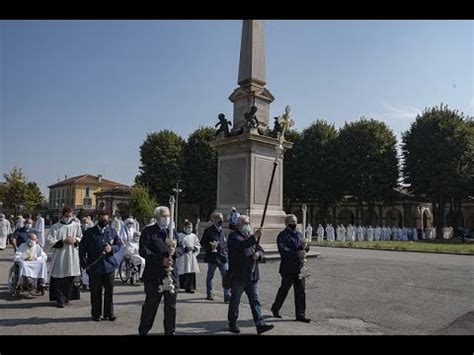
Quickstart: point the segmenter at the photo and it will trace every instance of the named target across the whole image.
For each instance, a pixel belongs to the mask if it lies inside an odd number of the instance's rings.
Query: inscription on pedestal
[[[273,160],[259,158],[255,157],[254,162],[255,166],[253,179],[254,181],[254,204],[265,204],[266,197],[268,190],[271,175],[273,167]],[[274,205],[278,206],[280,202],[280,167],[281,162],[276,168],[275,175],[269,200],[269,205]]]
[[[218,205],[227,204],[233,205],[234,204],[244,204],[246,195],[245,186],[246,178],[247,174],[246,159],[245,157],[239,157],[237,158],[228,158],[219,161],[219,198]]]

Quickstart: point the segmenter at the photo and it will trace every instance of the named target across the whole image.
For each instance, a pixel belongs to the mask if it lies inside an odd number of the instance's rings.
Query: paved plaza
[[[272,319],[270,309],[279,285],[278,260],[273,260],[261,265],[262,280],[260,286],[260,294],[264,314],[275,327],[268,335],[302,334],[306,335],[351,334],[474,334],[474,262],[472,256],[450,255],[330,248],[314,248],[322,254],[308,261],[312,276],[307,282],[307,316],[313,320],[310,324],[294,322],[294,299],[291,291],[281,311],[283,319]],[[48,296],[31,296],[24,293],[20,299],[10,300],[6,281],[11,262],[12,249],[0,252],[0,334],[10,335],[33,334],[76,334],[80,335],[97,334],[136,335],[141,309],[144,298],[143,286],[124,285],[117,279],[115,291],[115,312],[118,318],[115,322],[93,322],[90,318],[90,292],[83,292],[80,299],[63,309],[58,309],[48,300]],[[180,293],[178,298],[177,325],[177,334],[231,334],[226,331],[227,305],[223,303],[222,290],[216,291],[217,296],[214,302],[205,300],[205,282],[206,264],[200,263],[201,272],[197,277],[198,291],[194,294]],[[247,300],[244,295],[239,318],[242,334],[256,334]],[[161,305],[151,334],[163,334],[163,309]],[[215,285],[220,286],[220,275],[216,273]]]

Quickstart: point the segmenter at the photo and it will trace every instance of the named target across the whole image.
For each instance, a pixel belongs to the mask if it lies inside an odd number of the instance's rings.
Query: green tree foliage
[[[338,182],[342,188],[343,192],[356,198],[361,205],[364,201],[372,209],[375,202],[390,202],[394,195],[394,188],[398,186],[399,170],[396,146],[396,137],[385,123],[372,119],[362,118],[360,120],[345,124],[340,130],[337,142],[337,150],[335,159],[337,170]]]
[[[10,172],[4,175],[5,182],[1,183],[0,188],[0,195],[3,203],[3,207],[7,209],[12,209],[19,210],[20,206],[23,206],[22,213],[32,213],[41,209],[41,205],[45,202],[45,198],[43,197],[39,188],[36,182],[28,182],[21,168],[14,167]]]
[[[337,174],[336,167],[338,163],[338,158],[336,152],[336,141],[338,133],[335,127],[324,120],[317,120],[301,132],[301,147],[299,148],[301,155],[300,161],[301,167],[301,189],[307,201],[319,203],[321,208],[320,212],[323,219],[327,219],[328,207],[337,202],[341,195],[341,190],[337,180]]]
[[[304,190],[304,182],[301,175],[303,166],[301,159],[302,155],[301,150],[301,134],[295,130],[288,130],[285,134],[285,140],[293,143],[293,147],[285,151],[283,162],[283,185],[284,203],[289,207],[290,202],[294,203],[300,201],[304,198],[302,191],[302,186]]]
[[[207,221],[211,213],[215,209],[217,186],[217,155],[213,148],[208,144],[215,139],[215,129],[211,127],[201,127],[190,135],[183,151],[183,159],[184,163],[183,176],[185,182],[184,195],[184,201],[191,204],[199,205],[200,218]]]
[[[461,200],[471,193],[474,185],[474,129],[472,118],[468,118],[458,111],[450,109],[445,105],[425,109],[422,114],[417,116],[409,129],[402,134],[403,173],[405,182],[410,185],[410,189],[415,195],[431,200],[439,238],[444,224],[444,210],[447,202],[460,204]]]
[[[140,172],[135,181],[140,184],[147,187],[152,197],[154,197],[159,204],[168,205],[169,198],[172,193],[172,190],[176,185],[177,180],[182,183],[183,153],[185,142],[180,136],[173,132],[168,130],[162,130],[162,131],[150,133],[140,147],[140,153],[141,161]]]
[[[130,199],[128,205],[130,213],[138,220],[141,225],[147,225],[150,219],[153,215],[155,207],[157,206],[157,202],[151,197],[146,187],[139,184],[135,184],[132,188]]]

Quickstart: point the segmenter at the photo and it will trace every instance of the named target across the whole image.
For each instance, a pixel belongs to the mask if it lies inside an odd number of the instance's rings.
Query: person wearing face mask
[[[92,321],[100,321],[103,314],[102,320],[107,320],[114,321],[116,318],[114,314],[113,301],[114,276],[119,264],[118,260],[113,256],[121,250],[122,246],[120,239],[114,228],[109,226],[108,215],[107,211],[101,211],[98,216],[98,224],[85,232],[83,237],[80,242],[79,247],[80,265],[85,270],[89,276]],[[104,289],[104,296],[101,295]]]
[[[35,279],[37,286],[37,291],[44,295],[44,282],[47,276],[47,267],[46,263],[47,259],[47,255],[43,250],[39,244],[37,235],[30,232],[27,242],[21,244],[14,256],[14,261],[18,263],[19,267],[19,275],[25,278],[25,284],[30,287],[34,287]]]
[[[271,307],[271,310],[274,317],[281,318],[279,312],[286,298],[290,288],[293,286],[295,297],[295,306],[296,320],[302,322],[309,323],[310,319],[306,318],[305,313],[305,279],[299,277],[302,265],[302,261],[309,249],[309,245],[305,250],[302,243],[303,239],[301,234],[296,231],[297,219],[295,215],[290,214],[285,217],[285,222],[286,228],[277,236],[277,244],[281,259],[279,270],[282,278],[280,287],[278,290],[275,301]]]
[[[235,333],[240,333],[240,330],[236,323],[238,318],[240,300],[244,291],[247,294],[257,332],[259,335],[274,328],[274,325],[266,324],[262,316],[261,305],[259,299],[258,289],[259,273],[259,263],[265,261],[264,252],[261,246],[257,244],[257,240],[262,234],[261,229],[256,230],[252,235],[252,230],[249,217],[245,215],[241,215],[236,222],[236,230],[230,234],[228,239],[229,257],[229,269],[227,277],[231,287],[231,297],[228,312],[229,331]]]
[[[82,230],[80,224],[73,222],[72,218],[73,210],[67,206],[63,208],[60,220],[52,226],[48,233],[47,240],[54,250],[51,263],[49,297],[51,301],[56,301],[57,308],[64,308],[67,303],[71,300],[76,300],[80,299],[79,282],[75,282],[81,275],[78,246],[82,236]]]
[[[28,235],[31,233],[38,234],[38,232],[33,229],[33,223],[32,219],[29,218],[25,220],[24,226],[15,230],[12,236],[12,243],[14,250],[14,252],[24,243],[28,240]]]
[[[218,268],[223,278],[228,269],[228,254],[227,243],[222,225],[223,223],[223,215],[219,212],[214,212],[211,216],[212,225],[205,229],[200,242],[202,247],[206,250],[204,261],[208,264],[208,268],[206,280],[206,284],[207,300],[214,300],[212,283],[216,268]],[[229,304],[231,294],[229,289],[224,288],[224,302]]]
[[[4,250],[6,247],[6,245],[8,237],[12,232],[11,224],[10,223],[8,219],[6,219],[4,214],[0,214],[0,250]]]
[[[18,215],[15,226],[15,229],[19,229],[24,227],[26,221],[23,217],[22,215]]]
[[[183,226],[184,228],[184,233],[179,233],[178,237],[181,241],[183,245],[184,251],[183,255],[178,258],[177,261],[178,267],[180,288],[185,290],[188,293],[194,293],[196,288],[196,273],[200,273],[197,259],[200,249],[200,242],[197,236],[192,232],[193,226],[191,222],[185,219]]]
[[[119,236],[124,246],[125,245],[126,245],[129,240],[132,241],[134,237],[135,232],[138,232],[137,225],[136,221],[132,218],[127,218],[124,222],[124,223],[120,231]]]
[[[139,278],[141,282],[145,266],[145,259],[139,255],[139,248],[140,232],[134,231],[133,238],[128,240],[125,246],[124,255],[130,257],[132,262],[139,270]],[[131,284],[140,285],[138,281],[130,279]]]
[[[166,241],[170,232],[169,228],[171,221],[169,208],[165,206],[160,206],[155,209],[155,217],[158,223],[146,227],[141,234],[139,244],[139,255],[144,258],[146,263],[143,274],[144,288],[146,296],[142,309],[138,331],[140,335],[147,335],[153,326],[158,307],[163,296],[164,300],[164,325],[165,335],[175,335],[177,293],[168,291],[159,292],[160,288],[166,275],[165,269],[172,267],[171,276],[177,291],[179,288],[179,278],[178,269],[176,265],[176,258],[182,256],[183,250],[181,241],[177,237],[176,229],[172,237],[176,242],[176,250],[171,256]]]
[[[45,223],[44,218],[40,215],[42,214],[38,214],[36,219],[34,229],[37,231],[38,235],[38,241],[40,246],[43,247],[44,247],[45,241],[45,234],[44,236],[45,228]]]

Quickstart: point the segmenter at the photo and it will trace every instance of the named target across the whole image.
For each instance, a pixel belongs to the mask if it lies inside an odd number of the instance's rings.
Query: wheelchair
[[[37,292],[37,279],[32,279],[35,281],[29,285],[25,283],[25,277],[20,276],[20,264],[16,261],[11,267],[9,271],[8,282],[8,287],[9,293],[11,297],[18,298],[22,291],[27,291],[30,295],[35,296],[44,295],[44,290],[47,289],[43,286],[43,292]]]
[[[130,255],[123,256],[123,258],[119,266],[119,272],[118,270],[120,280],[124,283],[130,282],[131,285],[140,285],[140,268],[143,265],[135,265]]]

